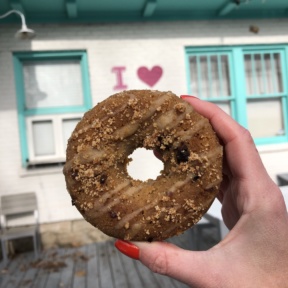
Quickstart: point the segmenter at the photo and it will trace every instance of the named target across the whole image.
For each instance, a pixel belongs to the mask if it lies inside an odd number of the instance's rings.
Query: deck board
[[[62,268],[51,268],[50,270],[49,268],[47,273],[49,273],[46,280],[44,287],[59,287],[61,272]],[[57,259],[61,259],[61,257],[64,253],[64,249],[60,249],[56,251],[55,251],[53,255],[51,256],[51,260],[49,259],[51,261],[60,261]]]
[[[45,288],[47,278],[49,273],[46,271],[42,269],[36,268],[31,268],[33,269],[37,269],[38,271],[36,276],[34,280],[31,284],[31,287],[34,288]],[[39,259],[45,259],[49,256],[49,252],[52,252],[50,251],[43,251],[41,254]]]
[[[99,256],[98,260],[99,266],[99,273],[100,287],[108,287],[115,288],[113,281],[113,277],[110,265],[109,257],[107,251],[106,247],[106,243],[104,242],[105,243],[100,243],[96,246],[99,250]]]
[[[150,271],[147,267],[143,266],[139,261],[135,262],[135,265],[138,272],[139,277],[143,280],[141,281],[144,282],[144,286],[142,287],[159,288],[163,288],[161,287],[160,287],[155,277],[155,274],[150,272]]]
[[[119,254],[116,250],[114,246],[113,242],[107,242],[106,245],[107,252],[109,257],[110,265],[113,277],[114,282],[114,286],[118,288],[126,288],[128,287],[128,283],[125,268],[122,264],[120,258],[119,259]]]
[[[33,282],[39,271],[37,268],[33,267],[26,266],[29,265],[29,259],[32,260],[33,261],[34,259],[29,258],[24,260],[26,261],[28,260],[24,269],[26,269],[26,273],[24,274],[19,286],[22,287],[31,287],[31,285]],[[16,287],[16,286],[17,285],[13,286]]]
[[[86,252],[87,246],[83,246],[78,248],[76,253],[75,256],[74,276],[73,287],[72,285],[73,288],[86,287],[87,260],[87,256]]]
[[[0,287],[7,288],[12,287],[10,288],[18,287],[15,285],[18,285],[21,281],[24,276],[25,271],[24,270],[24,266],[27,262],[28,261],[32,259],[31,254],[23,253],[18,257],[6,264],[2,271],[4,270],[7,272],[2,275],[1,276],[2,280],[0,285],[2,285]]]
[[[118,253],[121,263],[122,266],[124,267],[127,279],[127,287],[131,288],[136,287],[144,287],[144,283],[143,282],[137,273],[138,273],[135,267],[135,261],[120,253]]]
[[[39,260],[35,261],[33,252],[18,254],[16,258],[10,259],[6,265],[0,261],[0,288],[13,288],[17,287],[46,288],[58,287],[65,288],[143,288],[164,288],[188,288],[184,284],[165,276],[156,274],[152,272],[138,261],[133,260],[118,252],[114,245],[114,241],[95,243],[80,247],[52,249],[40,252]],[[190,239],[189,233],[168,240],[180,247],[187,249],[191,248],[189,244]]]
[[[91,245],[88,245],[87,254],[88,258],[87,277],[87,288],[100,288],[100,284],[99,279],[100,278],[99,271],[99,265],[98,261],[99,257],[98,249],[96,249],[97,246],[93,244],[89,244]]]
[[[75,250],[76,249],[69,248],[65,248],[61,250],[63,251],[63,253],[61,259],[61,260],[65,262],[66,267],[63,269],[61,269],[61,273],[59,283],[59,287],[67,288],[72,286],[74,278],[73,276],[74,274],[74,264],[75,262],[72,256]]]

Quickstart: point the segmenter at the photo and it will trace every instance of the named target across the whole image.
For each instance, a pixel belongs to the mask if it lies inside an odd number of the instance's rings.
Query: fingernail
[[[182,99],[186,99],[193,98],[200,99],[196,96],[188,95],[181,95],[180,98]]]
[[[121,240],[117,240],[114,245],[120,252],[129,257],[133,259],[139,260],[139,255],[140,253],[139,248],[130,242]]]

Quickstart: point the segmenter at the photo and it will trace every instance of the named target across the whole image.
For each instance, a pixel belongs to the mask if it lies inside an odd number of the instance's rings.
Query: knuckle
[[[248,142],[254,143],[253,137],[252,136],[249,130],[243,127],[241,127],[241,137]]]
[[[168,265],[167,256],[164,250],[159,253],[155,254],[155,255],[150,261],[149,266],[148,264],[149,269],[155,273],[161,274],[163,275],[167,275],[168,271]]]
[[[266,185],[268,193],[269,193],[269,203],[268,201],[270,215],[278,215],[279,218],[284,212],[284,215],[287,215],[287,211],[284,198],[283,199],[283,195],[280,190],[279,187],[278,188],[274,182],[273,183],[269,183],[271,184],[269,188],[269,184]],[[271,198],[271,191],[275,191],[274,192]]]

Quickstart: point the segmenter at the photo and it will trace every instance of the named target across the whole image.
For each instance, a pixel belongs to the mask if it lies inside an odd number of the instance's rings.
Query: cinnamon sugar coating
[[[222,179],[222,164],[223,150],[216,135],[207,119],[195,112],[191,106],[171,92],[163,92],[147,90],[129,90],[111,96],[86,113],[76,127],[68,142],[66,163],[63,170],[65,176],[67,188],[74,204],[86,220],[109,236],[125,240],[142,241],[163,240],[183,232],[197,223],[208,209],[217,195]],[[127,168],[129,161],[129,156],[139,147],[156,150],[161,153],[164,167],[157,179],[144,181],[135,180],[128,175]]]

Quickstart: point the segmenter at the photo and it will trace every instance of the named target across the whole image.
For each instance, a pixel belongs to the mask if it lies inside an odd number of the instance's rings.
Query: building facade
[[[260,154],[269,174],[276,183],[276,175],[288,171],[288,19],[261,19],[253,20],[190,21],[102,24],[34,24],[32,28],[37,32],[37,37],[29,41],[20,41],[12,37],[18,27],[18,24],[7,24],[0,26],[0,147],[1,154],[0,169],[0,195],[33,191],[37,193],[41,223],[68,221],[82,218],[72,203],[67,192],[61,166],[65,161],[65,148],[67,139],[83,113],[110,95],[126,89],[144,89],[169,90],[179,95],[184,94],[196,95],[208,101],[213,101],[251,131]]]

